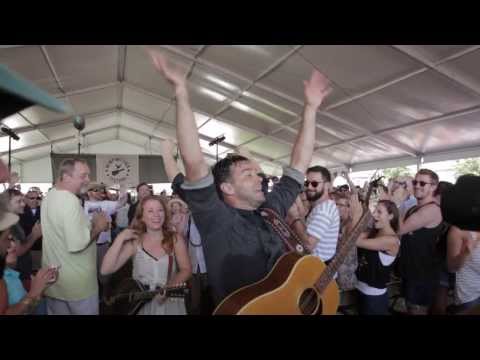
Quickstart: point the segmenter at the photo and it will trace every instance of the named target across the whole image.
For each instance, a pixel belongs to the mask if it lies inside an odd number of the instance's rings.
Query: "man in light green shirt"
[[[82,209],[80,201],[76,194],[81,194],[86,192],[90,180],[89,176],[90,172],[88,165],[82,159],[66,159],[60,164],[55,188],[50,191],[42,202],[41,209],[41,220],[43,236],[43,243],[42,266],[59,266],[59,274],[57,282],[46,291],[48,315],[97,315],[99,307],[96,256],[96,239],[101,232],[109,228],[108,219],[104,213],[96,213],[90,224]]]

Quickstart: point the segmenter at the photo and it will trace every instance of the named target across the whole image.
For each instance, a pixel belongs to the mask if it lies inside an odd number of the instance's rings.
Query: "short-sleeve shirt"
[[[84,204],[84,209],[85,213],[90,221],[91,221],[94,213],[99,212],[104,212],[107,216],[110,221],[112,220],[111,216],[117,212],[119,204],[117,201],[111,201],[107,200],[101,201],[91,201],[87,200]],[[98,245],[112,242],[111,241],[111,231],[103,231],[98,237],[97,242]]]
[[[12,306],[19,303],[23,299],[27,293],[20,279],[20,273],[8,267],[7,267],[4,272],[3,278],[5,282],[7,288],[8,298],[8,306]]]
[[[314,249],[313,254],[319,257],[323,261],[329,261],[335,254],[338,240],[340,225],[340,219],[337,207],[334,201],[330,200],[326,200],[321,202],[314,207],[307,218],[307,234],[317,239],[318,241]]]
[[[90,241],[90,223],[81,206],[79,199],[71,192],[54,188],[48,193],[41,206],[41,219],[43,239],[42,267],[53,265],[60,265],[58,280],[46,290],[45,294],[50,297],[66,301],[75,301],[88,298],[98,293],[96,255],[97,249],[95,243]]]
[[[285,251],[284,243],[265,221],[258,210],[253,211],[234,208],[222,201],[217,194],[212,174],[195,183],[187,183],[180,173],[174,180],[172,188],[189,206],[201,237],[207,267],[209,282],[214,300],[217,304],[235,290],[258,281],[267,275],[278,259]],[[288,210],[300,192],[303,184],[304,176],[301,172],[290,168],[284,168],[284,175],[271,192],[267,194],[265,203],[259,206],[275,210],[281,217],[285,217]]]

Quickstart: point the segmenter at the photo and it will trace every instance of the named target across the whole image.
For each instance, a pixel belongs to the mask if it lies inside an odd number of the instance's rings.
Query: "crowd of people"
[[[176,98],[177,143],[185,169],[183,174],[177,166],[173,141],[167,140],[162,143],[163,162],[168,179],[172,184],[172,195],[154,193],[151,185],[141,182],[133,192],[136,202],[123,186],[113,194],[106,185],[90,181],[90,169],[86,162],[78,158],[65,159],[59,166],[53,187],[45,195],[37,188],[31,188],[24,195],[13,180],[0,198],[0,314],[96,315],[113,312],[110,307],[124,279],[132,279],[153,296],[141,302],[135,313],[143,315],[210,315],[218,304],[234,291],[259,281],[266,276],[286,249],[281,235],[266,221],[261,209],[270,209],[289,226],[308,253],[330,264],[344,244],[355,241],[338,270],[334,278],[342,292],[353,292],[356,296],[356,313],[363,315],[387,315],[393,313],[389,289],[392,279],[399,279],[407,315],[462,313],[480,305],[480,232],[463,230],[444,221],[440,207],[442,196],[453,184],[441,182],[437,174],[429,169],[420,169],[413,177],[401,176],[361,188],[353,184],[347,173],[333,174],[320,164],[311,165],[315,139],[316,113],[330,90],[330,83],[316,70],[304,85],[305,103],[302,122],[292,151],[290,163],[279,178],[268,177],[246,149],[240,149],[220,160],[210,169],[201,152],[198,132],[190,104],[186,75],[159,53],[151,51],[150,56],[159,73],[172,84]],[[371,216],[370,225],[357,234],[357,226],[368,211]],[[169,296],[167,289],[189,288],[182,296]],[[337,176],[344,177],[348,184],[335,188],[333,182]]]

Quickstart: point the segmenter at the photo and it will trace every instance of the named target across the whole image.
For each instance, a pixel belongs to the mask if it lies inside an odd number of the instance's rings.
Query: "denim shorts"
[[[433,303],[438,286],[438,281],[421,281],[405,280],[404,284],[405,298],[407,304],[418,305],[425,307],[429,307]]]
[[[458,305],[453,306],[452,308],[452,312],[456,314],[470,310],[475,307],[480,305],[480,297],[476,299],[469,302]]]
[[[382,295],[364,295],[361,291],[357,291],[358,297],[357,296],[358,305],[358,309],[359,315],[390,315],[389,310],[389,303],[388,292]]]

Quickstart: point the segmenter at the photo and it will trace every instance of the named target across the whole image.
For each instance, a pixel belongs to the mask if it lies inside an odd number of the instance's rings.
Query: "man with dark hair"
[[[104,213],[109,221],[112,222],[112,218],[116,215],[117,211],[125,205],[128,199],[125,186],[122,184],[120,188],[121,194],[119,200],[115,201],[109,200],[107,196],[106,184],[90,183],[87,191],[88,198],[84,203],[84,212],[90,221],[95,213]],[[100,285],[100,296],[108,292],[108,282],[111,276],[109,275],[100,275],[100,269],[104,257],[112,242],[112,233],[111,229],[108,229],[99,235],[96,243],[97,245],[97,273]]]
[[[266,197],[262,190],[262,178],[258,174],[258,169],[245,157],[237,155],[227,157],[221,160],[210,170],[202,154],[197,128],[189,100],[186,77],[184,73],[169,66],[161,53],[149,51],[155,66],[174,87],[176,96],[177,138],[180,151],[185,167],[185,180],[182,184],[177,177],[173,183],[185,190],[182,195],[189,206],[201,236],[209,278],[209,282],[212,288],[214,300],[217,304],[233,291],[260,280],[268,274],[285,248],[280,238],[264,220],[258,209],[263,206],[274,210],[283,218],[301,190],[305,172],[311,160],[315,138],[315,121],[318,108],[329,91],[328,80],[315,70],[310,80],[305,83],[305,103],[304,117],[292,153],[290,166],[285,168],[281,180]]]
[[[303,217],[294,206],[290,209],[289,215],[291,225],[306,247],[315,255],[319,257],[322,261],[327,262],[333,258],[335,254],[338,240],[340,225],[340,216],[335,202],[330,199],[329,192],[331,185],[331,174],[327,168],[320,166],[312,166],[307,171],[307,178],[305,184],[307,199],[311,202],[311,210],[305,222]]]
[[[433,303],[438,286],[441,266],[441,258],[437,246],[442,227],[442,216],[439,205],[435,200],[435,194],[439,181],[438,174],[428,169],[421,169],[417,173],[413,182],[414,194],[419,204],[408,210],[400,223],[399,235],[402,235],[399,262],[399,270],[404,283],[405,298],[407,305],[407,309],[410,314],[422,315],[426,314]]]
[[[152,186],[147,183],[143,182],[139,184],[138,184],[136,188],[137,194],[138,194],[137,198],[137,202],[133,204],[129,207],[128,214],[128,220],[129,224],[131,224],[133,219],[134,218],[137,206],[140,202],[145,197],[153,194]]]

